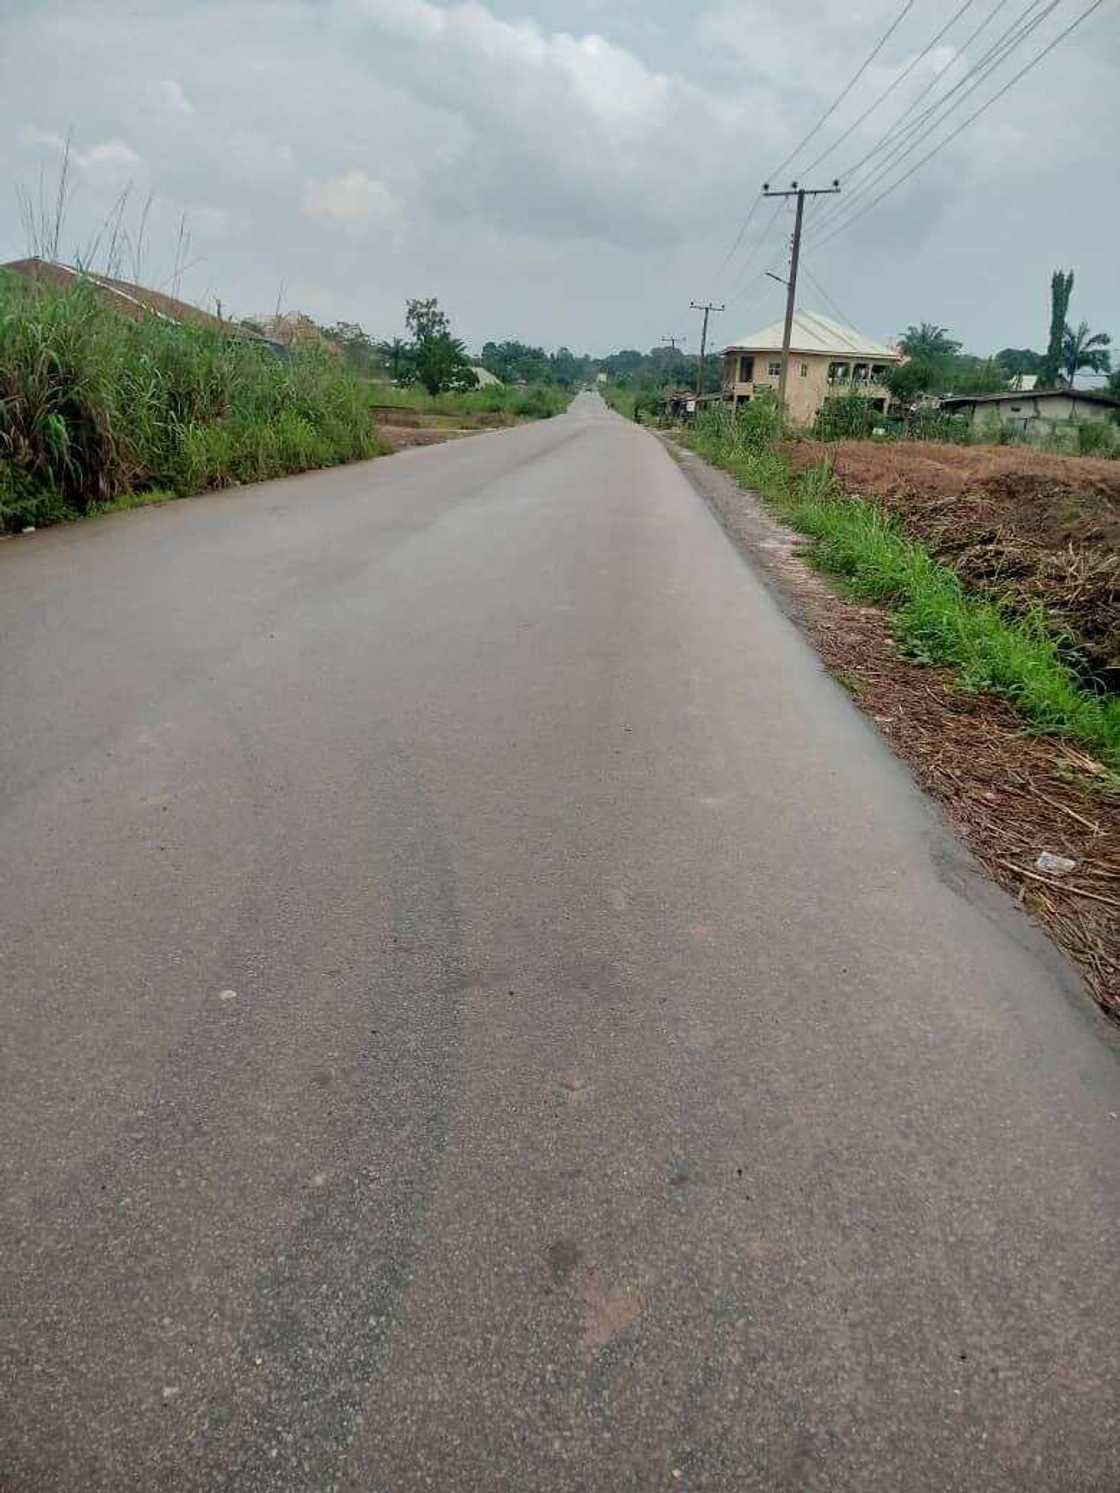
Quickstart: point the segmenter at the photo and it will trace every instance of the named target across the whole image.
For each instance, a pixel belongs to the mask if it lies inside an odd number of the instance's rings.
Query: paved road
[[[658,442],[585,396],[556,421],[0,545],[0,854],[2,897],[0,1488],[8,1490],[379,1490],[1115,1490],[1120,1482],[1117,1246],[1120,1084],[1116,1047],[1056,955],[970,866],[882,744],[830,681]]]

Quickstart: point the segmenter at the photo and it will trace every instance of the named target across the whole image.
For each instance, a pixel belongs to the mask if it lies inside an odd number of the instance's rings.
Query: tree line
[[[478,380],[473,367],[482,367],[505,384],[551,384],[570,389],[594,382],[600,374],[639,395],[696,386],[698,358],[667,344],[644,351],[625,348],[602,357],[574,353],[565,346],[553,352],[517,340],[487,341],[473,359],[451,328],[450,320],[436,298],[417,298],[406,301],[406,338],[375,339],[356,323],[341,322],[320,329],[323,337],[363,376],[420,385],[433,395],[474,387]],[[1008,347],[988,357],[967,353],[945,326],[927,320],[907,327],[897,341],[907,360],[885,376],[892,394],[901,402],[912,403],[925,395],[1001,393],[1020,375],[1035,375],[1038,388],[1072,387],[1079,373],[1111,374],[1109,388],[1120,398],[1120,370],[1112,372],[1110,334],[1092,331],[1084,319],[1074,326],[1068,316],[1074,281],[1074,271],[1055,270],[1051,283],[1049,340],[1045,351]],[[711,387],[719,387],[720,353],[710,354]]]
[[[642,387],[690,386],[695,382],[697,359],[666,345],[648,350],[624,349],[604,357],[575,353],[564,345],[554,352],[516,340],[486,341],[473,359],[462,341],[453,334],[449,318],[436,298],[410,299],[406,304],[406,338],[376,339],[357,323],[339,322],[320,331],[364,377],[389,378],[400,384],[420,384],[434,394],[471,387],[477,382],[471,366],[480,366],[506,384],[553,384],[570,389],[594,382],[601,371],[612,381]]]

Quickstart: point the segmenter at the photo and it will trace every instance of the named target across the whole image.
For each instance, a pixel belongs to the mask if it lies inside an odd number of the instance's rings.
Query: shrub
[[[1104,421],[1083,421],[1076,424],[1078,454],[1086,455],[1114,456],[1118,454],[1117,430],[1115,426]]]
[[[813,434],[820,440],[866,439],[882,418],[882,412],[875,408],[870,398],[855,392],[851,392],[826,398],[818,412],[814,424]]]
[[[905,434],[908,439],[924,441],[938,441],[965,445],[973,443],[975,438],[971,420],[966,416],[952,414],[931,408],[919,408],[912,413],[906,421]]]

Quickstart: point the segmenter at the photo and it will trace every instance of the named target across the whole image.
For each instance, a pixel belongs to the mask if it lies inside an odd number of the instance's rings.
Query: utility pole
[[[778,198],[796,197],[797,201],[788,286],[778,396],[780,404],[785,408],[789,363],[789,357],[796,297],[796,289],[799,261],[805,198],[820,195],[834,195],[840,191],[839,179],[834,179],[832,186],[826,189],[808,189],[801,187],[794,180],[789,191],[771,191],[768,183],[764,183],[763,196]]]
[[[676,353],[678,346],[678,342],[683,347],[687,340],[687,336],[665,336],[660,339],[662,345],[669,345]]]
[[[703,320],[697,379],[697,400],[703,396],[704,388],[705,362],[706,345],[709,315],[713,311],[723,312],[727,308],[723,305],[717,305],[710,303],[698,303],[690,300],[690,308],[703,311]]]

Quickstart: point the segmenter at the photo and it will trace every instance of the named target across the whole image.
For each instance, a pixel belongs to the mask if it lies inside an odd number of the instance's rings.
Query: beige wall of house
[[[874,378],[874,373],[888,365],[855,358],[845,359],[834,354],[791,352],[786,394],[790,414],[798,422],[811,423],[827,397],[856,390],[874,400],[882,400],[885,410],[891,397],[885,387]],[[766,388],[778,393],[781,354],[733,349],[724,353],[724,389],[737,401],[752,398]]]

